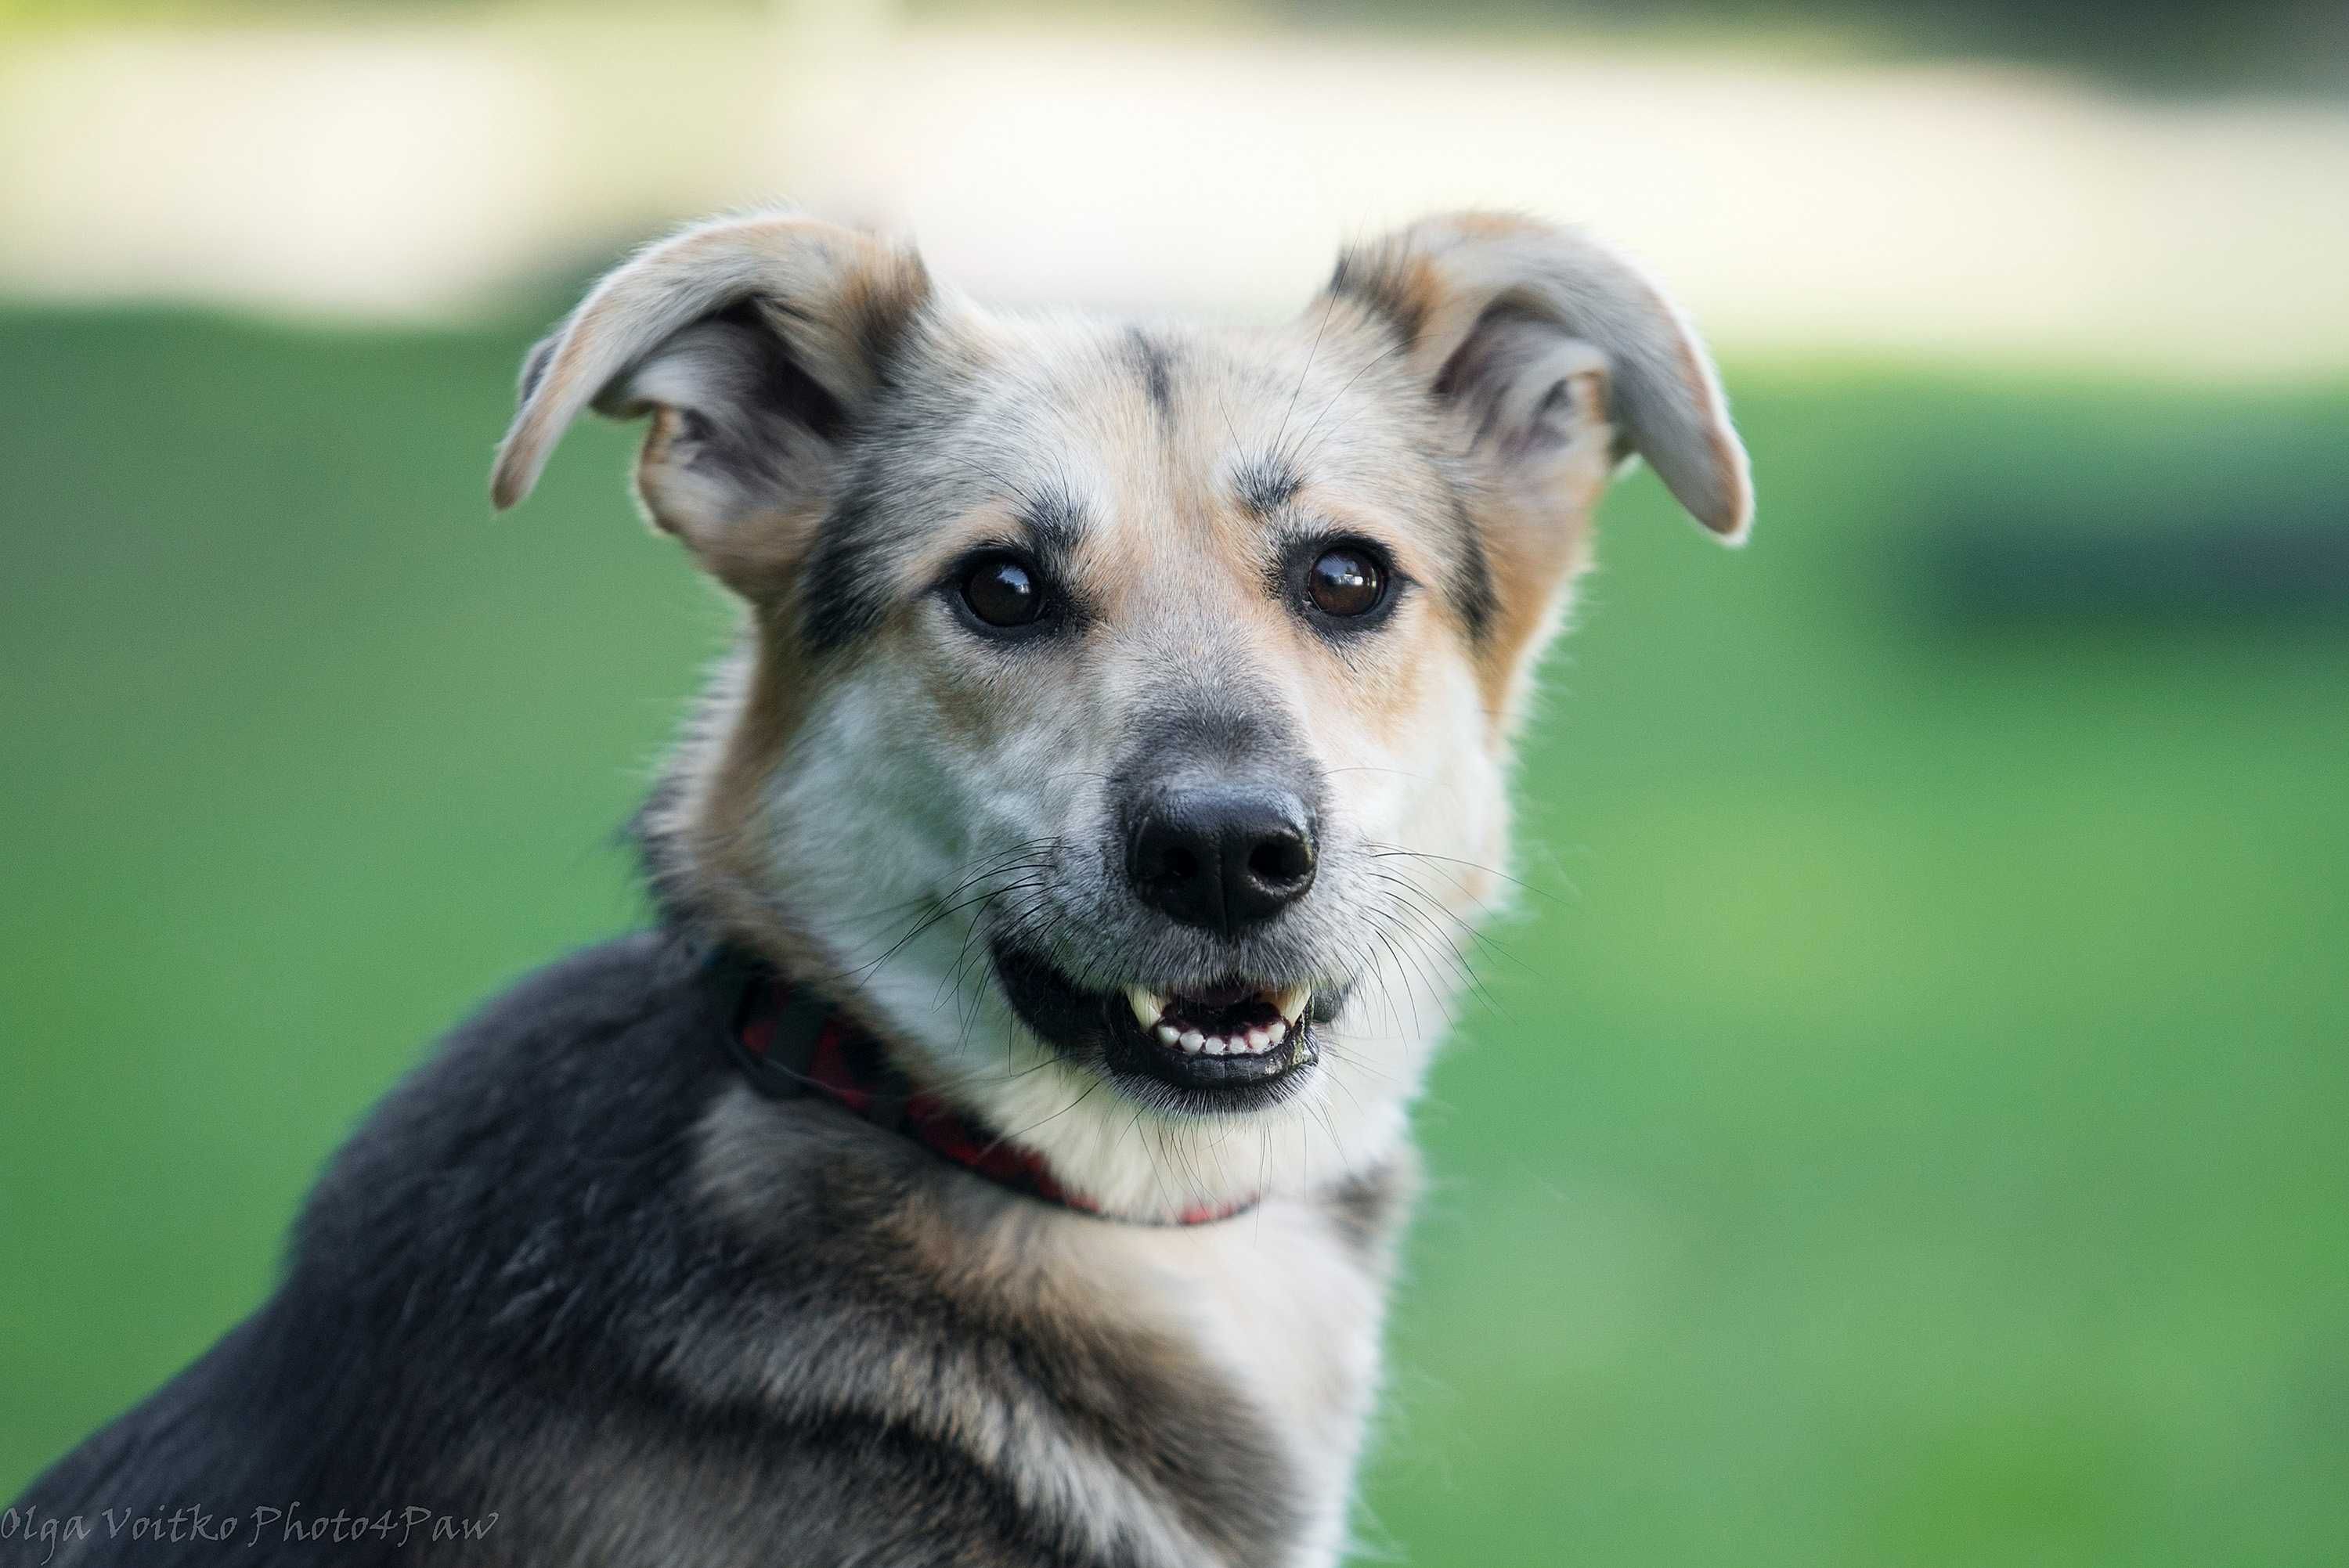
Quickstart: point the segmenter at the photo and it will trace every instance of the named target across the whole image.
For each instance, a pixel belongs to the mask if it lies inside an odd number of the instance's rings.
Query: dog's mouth
[[[1285,1043],[1290,1031],[1302,1026],[1314,989],[1309,983],[1276,988],[1247,981],[1231,980],[1195,990],[1161,991],[1139,985],[1125,986],[1123,994],[1136,1023],[1163,1046],[1188,1056],[1266,1056]]]
[[[1106,992],[1081,988],[1032,953],[999,944],[992,954],[1004,992],[1023,1022],[1050,1046],[1071,1059],[1098,1066],[1125,1088],[1164,1108],[1196,1112],[1228,1112],[1258,1108],[1282,1099],[1319,1059],[1319,1029],[1339,1012],[1345,987],[1323,987],[1306,981],[1228,976],[1205,985],[1154,985],[1133,983]]]

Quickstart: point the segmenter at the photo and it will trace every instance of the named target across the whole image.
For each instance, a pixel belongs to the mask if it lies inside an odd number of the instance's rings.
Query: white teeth
[[[1165,1010],[1166,1001],[1162,995],[1139,986],[1128,986],[1126,990],[1126,997],[1135,1017],[1146,1032],[1158,1025]]]
[[[1288,986],[1270,997],[1279,1016],[1269,1022],[1237,1030],[1227,1036],[1211,1036],[1199,1029],[1183,1027],[1166,1018],[1170,1004],[1169,995],[1138,985],[1125,986],[1124,995],[1140,1027],[1161,1044],[1191,1054],[1219,1056],[1264,1054],[1285,1041],[1298,1029],[1313,996],[1312,985],[1306,984]]]

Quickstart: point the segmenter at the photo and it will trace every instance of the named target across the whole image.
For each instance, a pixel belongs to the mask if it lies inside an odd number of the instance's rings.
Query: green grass
[[[2152,531],[2195,513],[2250,519],[2337,507],[2349,393],[2202,395],[1733,366],[1764,498],[1758,541],[1742,556],[1712,549],[1644,478],[1609,502],[1604,570],[1549,679],[1522,777],[1528,895],[1422,1119],[1438,1180],[1412,1245],[1362,1528],[1371,1543],[1417,1563],[2285,1564],[2333,1559],[2349,1535],[2349,627],[2314,622],[1971,627],[1936,610],[1920,531],[1982,508]],[[301,335],[175,316],[1,318],[0,899],[0,1495],[184,1361],[264,1292],[286,1220],[320,1158],[430,1037],[512,975],[642,916],[615,832],[728,615],[622,499],[627,435],[585,431],[528,511],[492,523],[481,488],[525,331],[460,336]]]

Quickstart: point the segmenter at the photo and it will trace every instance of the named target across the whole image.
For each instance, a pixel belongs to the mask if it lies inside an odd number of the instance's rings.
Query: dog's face
[[[1050,1162],[1065,1183],[1115,1212],[1155,1215],[1328,1179],[1390,1150],[1454,998],[1506,856],[1506,750],[1530,666],[1586,557],[1588,511],[1625,449],[1643,452],[1702,521],[1733,538],[1748,514],[1744,464],[1702,350],[1667,304],[1619,259],[1573,237],[1506,219],[1439,219],[1345,259],[1328,293],[1286,329],[1233,333],[992,315],[936,288],[908,253],[787,216],[726,222],[655,248],[608,278],[533,360],[496,480],[502,503],[525,491],[560,429],[583,405],[654,418],[637,480],[648,512],[750,603],[753,634],[678,769],[663,815],[683,899],[862,1011],[926,1081]]]

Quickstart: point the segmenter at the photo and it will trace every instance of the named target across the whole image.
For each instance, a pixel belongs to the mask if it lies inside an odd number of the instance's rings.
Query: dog
[[[1589,559],[1593,506],[1628,459],[1643,459],[1697,521],[1733,542],[1751,518],[1749,469],[1706,350],[1683,315],[1627,260],[1579,233],[1497,213],[1438,215],[1343,253],[1325,290],[1289,325],[1245,331],[989,311],[936,282],[911,247],[781,211],[693,226],[618,265],[529,356],[491,489],[501,511],[526,498],[567,426],[585,411],[649,421],[634,482],[645,515],[740,603],[742,629],[637,821],[657,927],[556,963],[460,1027],[333,1158],[298,1222],[275,1293],[191,1367],[41,1476],[8,1517],[34,1561],[954,1565],[1330,1565],[1346,1553],[1350,1481],[1380,1380],[1382,1305],[1416,1176],[1407,1118],[1464,981],[1456,948],[1504,892],[1509,756],[1537,663]]]

